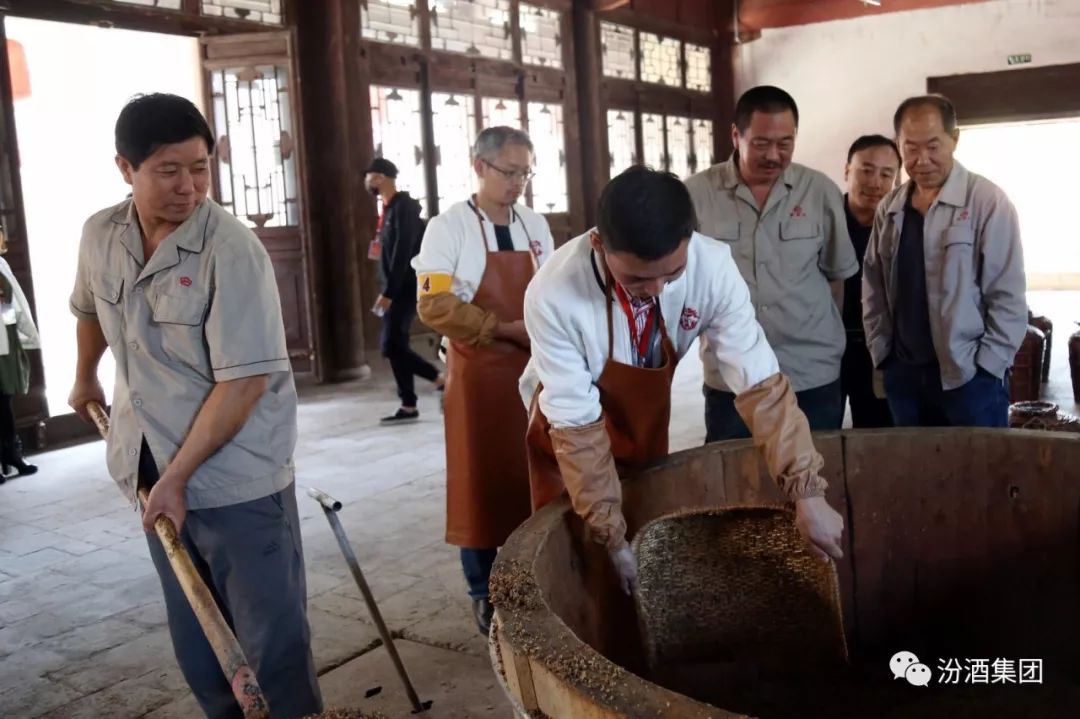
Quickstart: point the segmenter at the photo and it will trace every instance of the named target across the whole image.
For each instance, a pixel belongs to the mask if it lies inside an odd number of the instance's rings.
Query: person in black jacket
[[[847,342],[841,368],[842,394],[850,403],[853,428],[891,427],[893,422],[887,401],[874,394],[874,366],[868,349],[863,325],[862,284],[862,267],[871,234],[874,216],[880,201],[895,185],[901,164],[899,150],[893,141],[881,135],[866,135],[858,138],[849,149],[845,175],[845,211],[848,230],[859,262],[860,271],[845,281],[843,315]]]
[[[381,424],[398,424],[416,421],[419,417],[413,376],[419,376],[441,387],[445,379],[432,364],[413,351],[410,346],[410,330],[417,307],[417,278],[410,263],[419,251],[424,228],[419,201],[396,189],[397,167],[388,160],[377,157],[368,168],[365,179],[366,188],[381,199],[382,209],[375,240],[379,245],[380,278],[382,289],[373,309],[375,314],[382,317],[381,350],[390,363],[402,404],[394,414],[381,419]]]

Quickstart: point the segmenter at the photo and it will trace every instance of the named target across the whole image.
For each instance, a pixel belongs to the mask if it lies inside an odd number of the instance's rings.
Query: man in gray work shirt
[[[743,94],[737,103],[731,137],[737,150],[730,159],[686,180],[703,234],[729,244],[740,273],[748,286],[757,317],[785,375],[789,377],[799,405],[814,431],[840,429],[844,413],[840,379],[846,336],[841,314],[844,280],[857,273],[859,266],[847,229],[843,194],[824,174],[792,162],[798,125],[798,109],[792,97],[780,88],[759,85]],[[751,436],[735,407],[735,396],[725,384],[704,339],[700,353],[704,364],[707,442]]]
[[[864,327],[874,365],[883,370],[886,395],[896,426],[1007,426],[1009,398],[1007,373],[1025,335],[1027,323],[1026,286],[1018,218],[1014,207],[1000,188],[956,162],[953,156],[959,136],[955,108],[940,94],[905,99],[894,115],[894,126],[909,181],[887,195],[878,206],[865,261],[863,281]]]
[[[242,716],[231,689],[173,573],[161,543],[151,529],[158,515],[171,518],[204,581],[217,597],[264,692],[274,717],[298,717],[322,711],[306,615],[306,585],[291,458],[296,439],[296,394],[285,343],[280,304],[270,259],[256,236],[237,219],[207,197],[213,134],[194,104],[177,96],[156,94],[135,98],[122,110],[116,125],[117,166],[132,189],[132,197],[91,217],[85,224],[70,307],[77,318],[78,365],[70,405],[86,419],[88,402],[106,403],[96,370],[107,346],[116,359],[116,379],[107,452],[109,471],[132,501],[140,484],[151,491],[142,515],[151,554],[162,585],[175,653],[182,672],[204,713],[213,719]]]

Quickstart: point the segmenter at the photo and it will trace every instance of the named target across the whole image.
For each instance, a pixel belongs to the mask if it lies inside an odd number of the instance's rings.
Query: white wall
[[[926,92],[927,77],[1007,69],[1007,55],[1030,53],[1034,62],[1020,67],[1080,62],[1080,0],[996,0],[989,2],[890,14],[765,31],[760,39],[743,45],[737,52],[735,65],[737,92],[759,84],[777,85],[792,93],[800,107],[800,133],[794,160],[823,171],[840,183],[848,146],[859,135],[869,133],[892,135],[891,121],[896,107],[905,97]]]

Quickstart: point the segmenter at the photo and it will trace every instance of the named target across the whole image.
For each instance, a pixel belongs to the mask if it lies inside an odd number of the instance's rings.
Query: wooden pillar
[[[718,38],[712,48],[712,89],[714,97],[714,143],[717,160],[722,161],[727,159],[733,151],[730,128],[733,120],[736,100],[734,58],[737,47],[734,42],[733,15],[733,0],[722,0],[717,3],[718,20],[717,24]]]
[[[308,166],[307,196],[311,209],[310,243],[314,282],[318,285],[320,301],[313,311],[325,342],[321,352],[322,377],[330,382],[351,378],[365,361],[370,333],[364,303],[370,294],[371,270],[366,267],[367,228],[375,231],[375,208],[363,193],[363,171],[371,155],[370,113],[361,110],[369,104],[367,98],[355,96],[359,79],[359,0],[328,0],[318,3],[290,0],[288,10],[296,25]]]
[[[608,178],[606,118],[600,96],[602,72],[599,21],[596,11],[590,8],[591,3],[575,2],[573,9],[573,36],[580,136],[581,175],[582,181],[580,190],[585,228],[595,225],[597,204],[601,192]]]
[[[590,184],[590,178],[594,176],[595,169],[578,149],[590,144],[593,153],[605,158],[604,165],[606,169],[606,158],[603,146],[595,146],[595,137],[584,138],[580,133],[582,127],[580,118],[582,114],[580,88],[582,77],[580,68],[577,64],[577,41],[573,13],[569,10],[562,13],[561,34],[564,45],[563,59],[565,86],[563,102],[564,109],[568,203],[571,237],[581,234],[593,226],[596,201],[587,196],[586,186]]]

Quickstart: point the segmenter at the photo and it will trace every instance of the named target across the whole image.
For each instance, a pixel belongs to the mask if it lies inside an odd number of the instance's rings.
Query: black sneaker
[[[380,425],[391,425],[406,424],[416,422],[419,418],[419,414],[418,410],[407,410],[403,408],[399,408],[395,414],[390,416],[384,417],[380,419]]]
[[[494,607],[487,598],[472,599],[472,608],[475,621],[480,632],[485,636],[489,635],[494,612]]]

